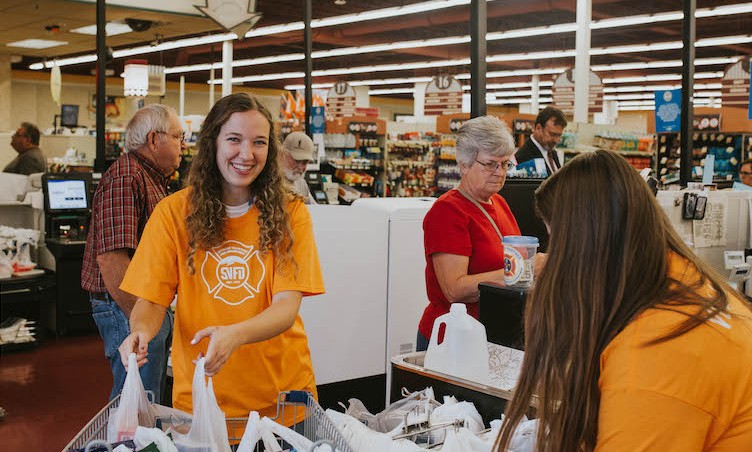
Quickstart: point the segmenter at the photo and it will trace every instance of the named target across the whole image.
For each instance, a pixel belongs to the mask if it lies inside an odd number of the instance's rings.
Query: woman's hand
[[[541,272],[545,266],[548,257],[547,253],[542,253],[538,252],[540,253],[536,253],[535,257],[534,274],[536,278]]]
[[[126,370],[128,366],[128,360],[130,353],[136,353],[137,364],[140,367],[147,363],[148,346],[150,339],[146,333],[142,332],[134,332],[127,336],[120,346],[119,349],[121,360]]]
[[[234,324],[227,326],[211,326],[203,329],[197,332],[191,342],[192,345],[195,345],[205,338],[209,338],[209,343],[206,355],[205,368],[205,373],[208,377],[216,374],[226,362],[235,350],[241,343]]]

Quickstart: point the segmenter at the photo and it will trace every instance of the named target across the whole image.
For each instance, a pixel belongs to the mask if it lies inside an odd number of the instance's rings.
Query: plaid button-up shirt
[[[102,176],[94,196],[90,226],[83,260],[81,278],[82,288],[90,292],[107,292],[96,258],[100,254],[119,249],[129,250],[129,255],[133,255],[148,219],[155,207],[167,194],[167,183],[169,178],[163,175],[155,165],[136,153],[129,152],[123,154]]]

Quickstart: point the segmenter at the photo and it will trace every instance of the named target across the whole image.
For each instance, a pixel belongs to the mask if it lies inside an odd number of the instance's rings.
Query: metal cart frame
[[[332,452],[336,448],[337,452],[353,452],[352,448],[347,443],[342,434],[328,417],[311,393],[304,391],[280,392],[278,397],[277,414],[272,420],[284,418],[286,409],[293,409],[293,417],[297,418],[298,410],[303,410],[305,415],[302,423],[291,428],[313,442],[312,450],[319,445],[326,444],[332,446]],[[107,429],[110,413],[119,406],[120,396],[117,396],[98,412],[65,447],[62,452],[70,452],[83,449],[89,444],[95,442],[102,445],[106,439]],[[240,441],[247,418],[227,418],[228,432],[230,441]],[[242,426],[240,430],[235,429]]]

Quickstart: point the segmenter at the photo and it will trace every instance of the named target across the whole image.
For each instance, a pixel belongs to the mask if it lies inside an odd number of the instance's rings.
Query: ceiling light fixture
[[[122,23],[112,22],[108,22],[105,27],[106,36],[113,36],[132,32],[133,30],[129,25]],[[94,25],[91,25],[70,30],[70,32],[75,33],[89,35],[96,35],[97,31],[97,27],[95,23]]]
[[[12,42],[5,44],[6,46],[11,47],[34,49],[45,49],[54,47],[61,46],[68,44],[68,42],[64,41],[60,41],[41,39],[27,39],[23,40]],[[50,67],[51,67],[55,64],[51,64]]]
[[[419,3],[404,6],[368,11],[359,13],[312,20],[311,27],[316,28],[419,13],[469,4],[470,0],[444,0]],[[228,33],[171,41],[155,46],[143,46],[115,51],[113,57],[120,58],[172,49],[215,43],[238,38],[234,33]],[[680,11],[650,15],[646,15],[607,19],[591,22],[591,29],[615,28],[628,25],[645,24],[668,20],[681,20],[683,15]],[[576,23],[554,25],[543,27],[535,27],[487,34],[487,40],[499,40],[571,32],[576,32]],[[748,13],[752,12],[752,3],[743,3],[696,10],[696,17],[710,17]],[[296,22],[252,29],[244,37],[255,37],[276,34],[303,29],[303,22]],[[34,70],[52,67],[52,64],[34,63],[28,67]],[[67,59],[60,59],[61,66],[76,63],[67,63]],[[443,39],[467,39],[463,36]]]

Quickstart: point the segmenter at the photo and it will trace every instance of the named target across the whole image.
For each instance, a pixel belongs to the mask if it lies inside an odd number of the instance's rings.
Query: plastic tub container
[[[527,288],[532,286],[534,278],[535,257],[539,243],[538,238],[529,236],[503,236],[504,254],[504,263],[505,285],[512,287],[516,287]]]

